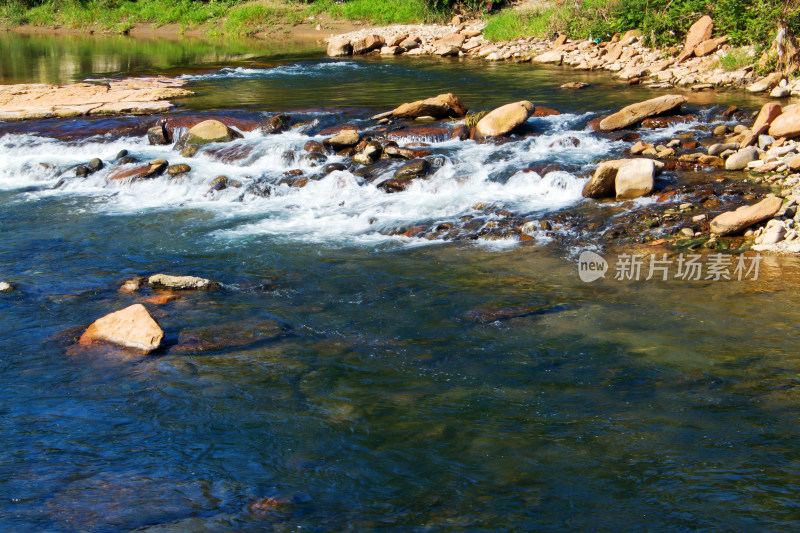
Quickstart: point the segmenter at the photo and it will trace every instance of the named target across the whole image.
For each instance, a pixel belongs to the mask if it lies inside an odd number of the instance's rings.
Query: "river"
[[[179,102],[178,115],[231,116],[246,120],[284,112],[309,126],[273,136],[244,132],[244,159],[182,158],[168,146],[149,146],[142,131],[154,118],[56,119],[0,126],[0,278],[18,287],[0,301],[0,531],[147,531],[791,531],[800,525],[795,489],[800,468],[800,389],[796,334],[800,260],[764,255],[758,271],[740,280],[686,279],[614,279],[621,252],[579,236],[564,240],[538,229],[532,241],[403,237],[396,231],[420,224],[454,224],[476,214],[478,202],[540,221],[587,205],[579,191],[596,161],[620,155],[625,143],[592,134],[587,121],[651,93],[601,74],[519,64],[400,58],[325,59],[318,46],[248,42],[211,45],[200,41],[138,41],[126,39],[2,35],[0,81],[62,83],[106,76],[163,74],[185,77],[198,96]],[[453,92],[475,111],[524,98],[561,111],[560,115],[530,119],[534,134],[499,145],[441,139],[429,143],[442,164],[428,180],[389,195],[347,171],[334,172],[299,189],[279,184],[266,199],[233,187],[208,194],[208,181],[220,173],[246,183],[256,175],[275,182],[290,168],[316,172],[308,162],[286,161],[284,152],[300,154],[306,140],[323,140],[322,128],[348,122],[367,128],[372,113],[443,92]],[[150,309],[166,333],[167,347],[153,356],[79,349],[70,341],[93,320],[142,299],[117,290],[126,278],[159,272],[204,276],[224,284],[220,291],[184,294],[178,301]],[[106,170],[52,189],[64,170],[97,156],[108,162],[123,148],[141,160],[160,157],[193,166],[189,178],[148,180],[128,185],[106,183]],[[763,101],[734,94],[692,96],[691,108],[700,116],[732,104],[756,109]],[[610,262],[605,278],[581,282],[577,258],[590,248]],[[558,85],[578,79],[594,85],[581,93],[557,90]],[[554,162],[564,167],[543,176],[519,169]],[[698,125],[672,126],[674,136]]]

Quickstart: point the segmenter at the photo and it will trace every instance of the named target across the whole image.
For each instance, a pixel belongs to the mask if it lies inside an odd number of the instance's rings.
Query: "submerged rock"
[[[476,126],[476,135],[481,138],[487,138],[505,135],[509,133],[528,120],[536,107],[531,102],[524,100],[518,102],[510,103],[495,109],[489,113],[478,122]]]
[[[8,293],[13,292],[14,288],[10,283],[6,282],[0,282],[0,294],[4,293]]]
[[[782,199],[777,197],[769,197],[756,204],[748,206],[743,206],[734,211],[729,211],[721,214],[712,220],[710,224],[711,231],[721,236],[737,233],[757,223],[767,219],[773,216],[780,210],[782,203]]]
[[[148,284],[154,287],[161,288],[166,288],[176,290],[211,290],[220,288],[220,284],[214,281],[198,277],[190,276],[175,276],[163,274],[156,274],[148,278]]]
[[[156,350],[160,347],[164,335],[162,330],[143,305],[135,304],[131,306],[103,317],[94,322],[83,334],[78,341],[82,345],[89,345],[98,342],[107,342],[129,348],[140,350],[147,354]]]
[[[600,131],[607,132],[625,128],[637,124],[646,118],[674,111],[680,108],[681,105],[688,100],[682,95],[666,95],[642,102],[630,105],[602,120],[599,124]]]

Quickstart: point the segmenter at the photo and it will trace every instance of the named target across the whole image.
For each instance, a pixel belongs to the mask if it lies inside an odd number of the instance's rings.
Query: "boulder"
[[[687,33],[684,48],[677,61],[681,62],[692,56],[696,47],[705,41],[711,39],[713,31],[713,21],[710,16],[706,15],[693,24]]]
[[[211,290],[220,288],[219,283],[207,279],[191,276],[176,276],[161,274],[156,274],[148,278],[148,284],[157,288],[166,288],[176,290]]]
[[[687,101],[686,97],[679,95],[666,95],[642,102],[630,105],[602,120],[599,125],[600,131],[607,132],[624,128],[638,123],[646,118],[674,111],[679,109],[681,105]]]
[[[79,339],[79,344],[88,345],[102,341],[140,350],[146,354],[157,350],[161,345],[164,334],[162,330],[143,305],[135,304],[131,306],[103,317],[92,323]]]
[[[348,56],[353,53],[353,48],[348,39],[339,37],[339,38],[331,39],[328,45],[327,51],[327,55],[331,57],[335,57]]]
[[[13,287],[10,283],[6,282],[0,282],[0,294],[12,292],[14,288]]]
[[[756,119],[752,128],[753,132],[763,133],[774,121],[782,113],[782,109],[780,105],[773,103],[768,103],[763,106]]]
[[[117,181],[127,179],[134,181],[153,178],[161,174],[168,167],[168,163],[162,159],[157,159],[145,164],[132,166],[124,165],[116,168],[109,173],[106,178],[107,181]]]
[[[800,106],[791,109],[787,109],[772,121],[768,130],[770,135],[776,138],[784,137],[788,139],[800,136]]]
[[[365,37],[353,43],[352,44],[352,52],[354,55],[363,54],[379,49],[385,45],[384,39],[377,35],[373,34]]]
[[[563,52],[555,50],[543,53],[533,58],[533,62],[556,64],[560,65],[563,61]]]
[[[187,173],[191,171],[191,166],[184,164],[178,164],[170,166],[166,169],[167,174],[171,176],[178,176]]]
[[[183,135],[175,145],[175,149],[181,150],[186,146],[199,146],[214,142],[228,142],[243,136],[223,123],[217,120],[211,120],[206,120],[190,128],[187,133]]]
[[[402,48],[406,50],[412,50],[420,46],[420,39],[417,37],[410,37],[403,40],[399,45]]]
[[[482,118],[476,125],[476,136],[480,138],[487,138],[505,135],[527,121],[536,107],[531,102],[524,100],[518,102],[510,103],[495,109]]]
[[[426,175],[430,170],[430,163],[424,159],[418,159],[409,162],[402,166],[394,173],[394,181],[408,181]]]
[[[711,53],[716,50],[719,45],[718,41],[715,39],[709,39],[704,41],[696,46],[693,51],[694,56],[699,57],[703,57]]]
[[[397,55],[402,53],[403,49],[399,46],[385,46],[380,49],[380,54],[383,55]]]
[[[323,141],[323,145],[330,147],[335,151],[338,151],[342,149],[355,146],[360,142],[361,138],[358,132],[352,129],[348,129],[342,131],[334,136]]]
[[[170,143],[169,133],[167,131],[163,123],[152,127],[147,130],[147,135],[148,141],[150,145],[165,145]]]
[[[648,194],[653,190],[656,171],[654,161],[647,159],[633,159],[620,166],[615,178],[614,184],[617,199],[628,199],[637,198]]]
[[[751,146],[742,149],[729,157],[726,161],[725,169],[730,170],[741,170],[747,167],[748,163],[759,159],[759,153],[757,148]]]
[[[412,119],[425,116],[431,116],[437,119],[450,118],[459,118],[464,117],[467,113],[467,108],[451,92],[427,99],[403,104],[392,111],[392,117],[401,118]]]
[[[285,114],[279,114],[268,119],[261,129],[262,133],[269,134],[277,134],[289,130],[291,126],[291,117]]]
[[[778,197],[771,197],[765,199],[758,203],[750,206],[743,206],[734,211],[729,211],[721,214],[712,220],[710,224],[710,229],[712,232],[722,236],[737,233],[757,223],[772,217],[780,210],[782,203],[782,199]]]
[[[780,72],[776,72],[769,74],[760,80],[747,87],[748,92],[757,93],[768,91],[777,86],[783,79],[783,74]]]

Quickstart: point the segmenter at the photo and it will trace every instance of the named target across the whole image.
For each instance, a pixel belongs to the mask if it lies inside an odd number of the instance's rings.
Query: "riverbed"
[[[682,279],[672,262],[668,278],[617,275],[622,251],[576,236],[568,240],[539,229],[532,240],[411,238],[398,231],[420,224],[455,224],[490,205],[540,222],[588,205],[579,193],[589,170],[601,159],[619,156],[625,143],[594,135],[586,124],[598,115],[661,92],[621,84],[607,75],[540,66],[447,59],[375,58],[328,60],[317,45],[214,44],[200,42],[3,35],[0,52],[22,60],[0,63],[3,83],[64,83],[108,76],[165,74],[184,77],[197,96],[177,102],[179,116],[229,116],[248,121],[285,112],[307,127],[272,136],[243,132],[246,158],[227,161],[201,157],[183,160],[170,146],[150,146],[143,133],[155,117],[83,118],[0,124],[0,279],[18,287],[0,300],[0,529],[11,531],[579,531],[794,530],[800,521],[794,494],[800,456],[796,419],[800,410],[796,332],[800,260],[768,255],[743,279]],[[314,166],[283,158],[337,123],[367,124],[374,113],[442,92],[453,92],[472,110],[483,110],[524,98],[562,113],[530,120],[535,134],[497,145],[447,139],[425,139],[443,163],[428,180],[390,195],[341,170],[297,189],[280,184],[267,199],[234,187],[208,194],[208,181],[219,173],[244,182],[257,175],[271,180],[296,167],[313,174]],[[150,296],[118,292],[125,279],[159,272],[203,276],[224,284],[219,291],[188,294],[151,312],[166,333],[165,349],[147,358],[119,350],[83,350],[73,340],[91,321]],[[123,149],[143,160],[161,157],[193,166],[190,177],[117,185],[104,180],[109,169],[55,188],[64,170],[95,157],[110,161]],[[689,95],[691,111],[706,117],[730,105],[758,110],[763,100],[734,93]],[[605,278],[582,282],[577,259],[589,248],[610,263]],[[557,162],[563,169],[542,175],[520,169]],[[558,90],[559,84],[577,80],[593,84],[582,92]],[[688,122],[669,131],[676,136],[697,126]],[[668,174],[667,180],[714,178]]]

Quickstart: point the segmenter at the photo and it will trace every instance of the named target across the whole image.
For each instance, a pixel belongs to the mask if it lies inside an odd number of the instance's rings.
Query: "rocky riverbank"
[[[653,49],[644,45],[644,38],[639,30],[631,30],[606,42],[598,42],[593,40],[573,41],[562,35],[553,41],[533,37],[504,42],[489,42],[483,37],[482,30],[485,24],[481,21],[462,21],[461,17],[455,17],[451,25],[402,26],[398,25],[360,30],[332,37],[328,41],[327,55],[334,57],[372,53],[384,55],[459,57],[481,59],[488,61],[518,61],[569,66],[581,70],[605,70],[630,83],[646,85],[655,88],[682,87],[698,91],[726,88],[742,88],[754,93],[767,93],[776,98],[785,98],[800,95],[800,81],[791,80],[779,72],[761,76],[750,66],[728,72],[720,66],[719,57],[730,49],[726,35],[714,35],[714,24],[710,17],[706,16],[697,21],[691,28],[683,46],[665,50]]]

